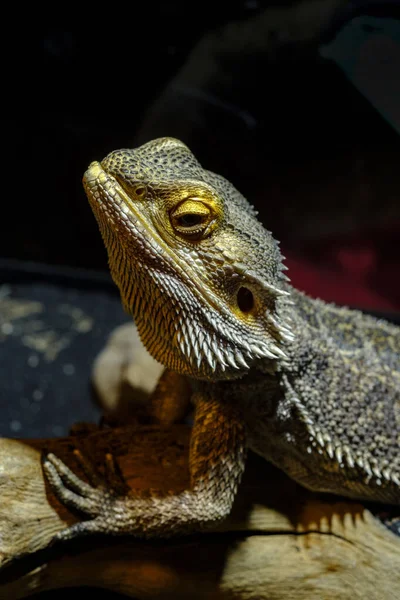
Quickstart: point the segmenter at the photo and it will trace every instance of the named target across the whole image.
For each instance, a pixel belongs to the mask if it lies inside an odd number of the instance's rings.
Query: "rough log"
[[[137,599],[183,598],[242,599],[353,600],[359,598],[375,600],[400,598],[400,540],[388,530],[361,504],[311,493],[292,482],[285,475],[255,456],[250,455],[244,480],[231,517],[218,529],[186,538],[155,542],[147,542],[124,538],[88,538],[59,546],[50,544],[53,534],[77,519],[58,503],[45,484],[41,467],[41,451],[52,450],[79,472],[72,451],[77,446],[101,465],[105,451],[113,451],[130,486],[135,489],[156,488],[162,492],[170,488],[178,491],[188,484],[187,452],[190,429],[185,426],[177,426],[166,432],[152,426],[133,429],[104,429],[61,439],[28,441],[0,439],[0,560],[0,599],[22,599],[36,592],[71,586],[93,586],[120,592]]]

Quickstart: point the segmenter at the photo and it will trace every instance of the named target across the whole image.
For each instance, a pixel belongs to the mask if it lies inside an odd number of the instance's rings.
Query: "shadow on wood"
[[[44,482],[40,460],[42,450],[52,450],[83,476],[71,450],[77,447],[88,453],[98,465],[103,464],[105,450],[114,452],[130,486],[138,490],[157,488],[162,493],[169,489],[179,491],[188,485],[187,453],[190,431],[187,426],[176,426],[166,432],[153,426],[132,428],[106,429],[62,439],[27,441],[0,439],[0,463],[2,467],[0,482],[0,550],[1,554],[0,597],[12,600],[26,597],[35,592],[72,586],[95,586],[117,591],[138,599],[173,598],[256,598],[260,600],[280,598],[313,599],[400,598],[400,540],[375,519],[360,503],[309,493],[279,471],[254,455],[250,455],[245,476],[231,516],[218,529],[189,537],[165,541],[146,542],[124,537],[116,538],[96,537],[50,546],[52,535],[78,518],[58,503]]]

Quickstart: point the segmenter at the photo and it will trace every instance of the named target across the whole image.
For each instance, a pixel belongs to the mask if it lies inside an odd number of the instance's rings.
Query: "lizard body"
[[[309,489],[400,505],[400,329],[389,322],[312,299],[289,286],[278,243],[257,219],[255,210],[227,180],[202,168],[186,145],[172,138],[162,138],[135,149],[111,152],[101,163],[92,163],[84,177],[84,186],[107,249],[111,273],[120,290],[124,307],[132,314],[146,349],[167,368],[152,399],[154,414],[163,416],[164,422],[172,422],[174,407],[167,401],[177,376],[186,379],[182,387],[196,408],[190,453],[191,489],[174,497],[142,499],[83,483],[57,458],[49,454],[44,463],[48,479],[61,500],[91,517],[59,534],[60,539],[91,532],[128,533],[146,537],[192,531],[228,515],[244,468],[246,447],[254,450]]]

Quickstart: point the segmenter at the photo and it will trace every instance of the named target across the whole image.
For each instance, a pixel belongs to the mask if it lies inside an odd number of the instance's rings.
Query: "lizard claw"
[[[118,515],[122,512],[124,503],[127,499],[120,495],[122,491],[126,492],[127,487],[114,459],[111,454],[106,455],[106,479],[102,479],[90,463],[78,450],[74,450],[75,455],[82,467],[90,483],[87,483],[81,479],[61,460],[51,453],[47,454],[43,460],[43,469],[53,492],[60,501],[68,508],[79,511],[90,519],[77,523],[55,535],[54,541],[68,540],[78,536],[96,533],[118,533]],[[116,485],[110,488],[109,483],[111,479]]]

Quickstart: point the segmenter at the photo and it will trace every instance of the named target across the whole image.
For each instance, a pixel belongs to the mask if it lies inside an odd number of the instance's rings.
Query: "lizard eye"
[[[209,225],[213,219],[212,211],[208,206],[198,199],[189,199],[182,202],[172,210],[170,217],[172,225],[176,231],[186,236],[194,237],[195,238],[205,233]]]

